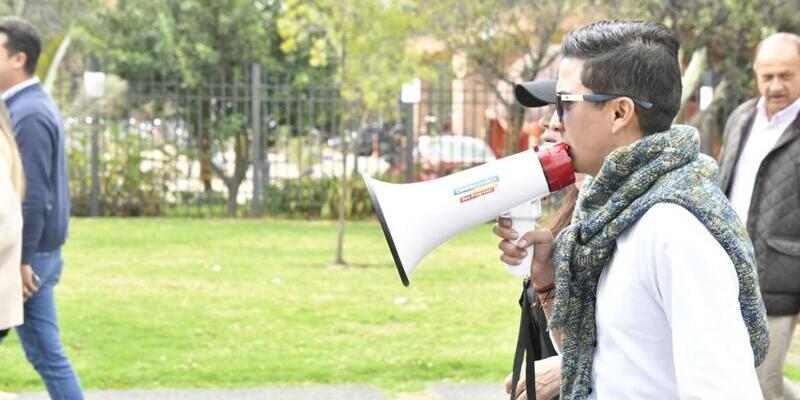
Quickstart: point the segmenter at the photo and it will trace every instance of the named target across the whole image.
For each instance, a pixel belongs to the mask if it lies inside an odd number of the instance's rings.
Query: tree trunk
[[[251,162],[249,155],[250,142],[247,138],[247,134],[243,132],[236,135],[235,152],[235,167],[232,176],[228,177],[225,173],[225,165],[220,166],[210,162],[210,155],[208,166],[210,170],[223,180],[228,192],[227,203],[228,217],[236,217],[237,205],[237,198],[239,189],[246,176],[246,172]]]
[[[24,14],[26,6],[26,0],[15,0],[14,3],[14,12],[16,16],[21,16]]]
[[[342,151],[342,166],[341,189],[339,209],[339,230],[337,238],[337,250],[335,264],[341,266],[347,265],[343,257],[343,245],[345,230],[345,210],[347,191],[347,161],[348,147],[346,139],[346,133],[343,124],[340,119],[340,143]],[[347,76],[346,70],[347,52],[347,40],[346,31],[342,29],[341,34],[341,76]],[[349,15],[349,9],[345,9],[345,15]]]
[[[510,104],[508,110],[507,128],[505,132],[505,156],[509,156],[515,154],[519,151],[519,146],[520,134],[524,117],[524,113],[520,111],[520,106],[514,104]]]
[[[512,122],[510,125],[510,131],[512,139],[514,146],[513,150],[511,154],[514,154],[520,151],[520,143],[523,133],[523,127],[524,123],[525,111],[521,106],[514,104],[512,111]]]
[[[237,202],[238,190],[241,182],[231,182],[227,187],[228,191],[227,208],[227,212],[229,217],[234,218],[236,217],[237,209]]]
[[[336,258],[334,263],[340,265],[347,265],[343,257],[343,245],[345,230],[345,211],[347,191],[347,162],[348,148],[345,138],[346,140],[345,130],[341,128],[340,141],[342,152],[342,167],[341,186],[339,204],[339,227],[337,241],[337,245]]]
[[[202,132],[200,140],[201,147],[200,152],[200,177],[203,183],[204,190],[207,194],[212,191],[211,182],[212,174],[211,155],[210,132]]]

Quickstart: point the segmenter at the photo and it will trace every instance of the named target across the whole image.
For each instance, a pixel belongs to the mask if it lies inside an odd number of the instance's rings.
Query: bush
[[[294,218],[313,218],[334,219],[338,218],[341,192],[341,183],[338,177],[325,177],[320,179],[305,177],[293,180],[283,180],[276,184],[269,185],[266,190],[267,210],[269,215]],[[345,216],[349,219],[363,219],[372,215],[373,211],[369,194],[362,178],[349,178],[347,184],[347,194],[345,208]]]
[[[160,216],[169,180],[177,174],[176,165],[177,147],[167,142],[143,144],[152,140],[145,133],[132,128],[125,133],[119,123],[113,123],[98,138],[99,155],[98,168],[99,187],[98,202],[100,215],[129,216]],[[91,130],[86,131],[74,130],[70,133],[68,157],[73,214],[80,216],[90,215],[92,179]]]

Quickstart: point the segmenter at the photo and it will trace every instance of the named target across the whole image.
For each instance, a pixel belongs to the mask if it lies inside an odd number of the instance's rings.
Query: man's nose
[[[549,123],[549,129],[560,134],[564,130],[563,125],[560,119],[556,117],[556,118],[551,119]]]
[[[549,129],[560,130],[558,129],[563,129],[561,122],[561,120],[557,112],[553,112],[550,116],[548,123],[549,127]]]
[[[767,86],[767,90],[768,94],[775,94],[780,92],[783,91],[784,87],[780,81],[776,78],[769,81]]]

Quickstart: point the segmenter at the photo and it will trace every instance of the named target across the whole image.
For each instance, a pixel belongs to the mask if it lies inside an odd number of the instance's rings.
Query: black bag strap
[[[527,290],[530,283],[527,279],[523,285],[523,289],[520,301],[521,307],[521,313],[517,344],[513,366],[512,381],[510,400],[516,400],[516,388],[519,381],[522,363],[524,357],[526,365],[526,392],[529,400],[536,400],[535,385],[535,376],[534,361],[541,356],[538,325],[532,323],[530,312],[531,305],[527,295]]]

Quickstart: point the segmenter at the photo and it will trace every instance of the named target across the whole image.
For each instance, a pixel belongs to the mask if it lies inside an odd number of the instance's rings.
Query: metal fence
[[[321,218],[338,216],[341,174],[348,174],[346,213],[353,218],[371,213],[368,195],[358,174],[367,173],[392,181],[428,179],[489,160],[519,146],[519,137],[508,135],[507,116],[497,95],[510,96],[510,88],[491,90],[485,85],[443,78],[439,83],[424,85],[419,104],[398,104],[397,109],[367,118],[356,106],[343,101],[336,86],[297,86],[267,75],[257,64],[207,83],[203,89],[186,89],[178,81],[149,80],[128,82],[108,74],[102,81],[90,82],[91,75],[71,74],[60,78],[52,92],[61,109],[66,128],[73,211],[76,215],[109,216],[278,216]],[[525,118],[529,123],[538,117],[533,113]]]

